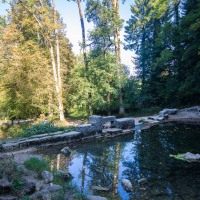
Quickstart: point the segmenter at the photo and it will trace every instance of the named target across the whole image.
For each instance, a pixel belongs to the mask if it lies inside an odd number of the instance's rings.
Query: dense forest
[[[82,34],[81,54],[75,57],[71,44],[65,33],[65,26],[59,13],[56,9],[54,0],[13,0],[4,2],[10,4],[10,9],[7,16],[0,16],[0,118],[15,119],[36,118],[42,114],[46,116],[56,116],[63,120],[68,116],[79,117],[94,114],[117,114],[121,115],[134,113],[135,111],[158,107],[181,107],[200,103],[200,0],[136,0],[132,2],[130,19],[125,23],[119,16],[119,0],[74,0],[67,3],[77,4],[77,15],[79,15]],[[122,65],[120,53],[122,48],[133,50],[133,63],[136,68],[136,76],[130,76],[126,65]],[[125,43],[122,47],[120,31],[125,26]],[[89,31],[85,30],[84,21],[86,20],[93,25],[93,29]],[[85,10],[80,9],[84,2]]]

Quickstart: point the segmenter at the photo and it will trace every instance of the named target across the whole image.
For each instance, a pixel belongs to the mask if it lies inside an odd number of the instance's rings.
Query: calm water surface
[[[74,176],[72,182],[76,184],[80,190],[86,194],[91,194],[103,196],[112,199],[132,200],[137,199],[141,200],[145,199],[175,200],[200,200],[200,163],[190,163],[173,159],[168,155],[189,152],[196,153],[200,153],[200,126],[196,125],[174,124],[160,124],[146,130],[138,130],[127,136],[104,140],[99,140],[84,144],[81,144],[72,149],[72,153],[71,157],[66,157],[58,153],[64,146],[54,147],[41,151],[46,158],[51,160],[52,167],[62,169],[60,168],[68,169],[70,173]],[[126,192],[123,188],[120,180],[124,178],[129,179],[133,185],[133,192]],[[100,186],[109,188],[109,191],[93,191],[92,186]],[[148,182],[141,184],[137,183],[142,178],[146,178]]]

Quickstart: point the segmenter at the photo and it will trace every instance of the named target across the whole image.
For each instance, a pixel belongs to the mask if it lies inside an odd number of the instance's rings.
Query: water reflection
[[[71,157],[66,157],[61,154],[56,155],[56,150],[54,155],[49,156],[47,151],[43,152],[51,161],[52,167],[59,169],[63,168],[68,169],[70,173],[74,176],[73,182],[77,184],[81,191],[85,193],[92,193],[96,195],[106,196],[110,199],[121,199],[125,200],[132,199],[188,199],[195,200],[200,198],[200,163],[189,163],[172,159],[168,155],[187,152],[200,153],[200,127],[196,125],[191,125],[169,124],[167,125],[158,125],[150,129],[139,131],[137,130],[134,134],[110,140],[100,141],[94,141],[90,143],[83,144],[76,148],[74,148]],[[134,191],[128,193],[123,189],[120,180],[123,178],[130,180],[133,185]],[[62,148],[58,146],[58,151]]]

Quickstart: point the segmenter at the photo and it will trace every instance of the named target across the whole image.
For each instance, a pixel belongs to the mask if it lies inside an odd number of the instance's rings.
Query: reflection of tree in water
[[[51,169],[51,171],[56,170],[54,169],[58,170],[63,169],[68,170],[68,166],[71,165],[72,159],[72,157],[70,156],[66,156],[62,154],[54,154],[50,156],[48,155],[49,156],[44,156],[45,160],[49,162]]]
[[[88,181],[87,186],[91,189],[95,186],[97,186],[105,188],[109,188],[109,191],[113,191],[113,194],[109,193],[112,197],[109,198],[119,199],[119,196],[116,195],[118,191],[118,184],[119,166],[121,147],[121,143],[117,143],[109,147],[104,146],[103,148],[99,149],[98,153],[94,152],[94,151],[90,153],[84,153],[83,165],[81,174],[82,180],[82,187],[84,187],[84,185],[85,179],[84,181],[85,176],[89,176],[90,177],[90,181]],[[85,172],[85,167],[86,165],[89,172],[87,175]],[[104,195],[104,196],[108,196],[108,192],[106,191]],[[96,191],[97,194],[100,194],[100,192]]]
[[[130,155],[126,157],[123,163],[124,170],[123,170],[122,174],[134,184],[133,199],[150,198],[157,199],[157,195],[160,199],[171,196],[176,195],[177,184],[181,185],[184,182],[180,181],[179,184],[177,180],[175,185],[174,181],[171,177],[172,175],[174,179],[181,179],[182,171],[186,172],[186,167],[192,169],[192,166],[187,163],[182,162],[178,162],[170,158],[169,155],[175,152],[180,149],[185,149],[187,139],[184,134],[179,136],[174,130],[180,131],[177,127],[173,126],[167,126],[161,127],[157,126],[150,129],[141,132],[139,137],[133,142],[133,146],[129,149]],[[149,181],[145,184],[139,184],[137,181],[144,177]],[[175,171],[181,174],[181,176],[175,176],[171,174]],[[184,139],[186,139],[186,143],[184,144]]]

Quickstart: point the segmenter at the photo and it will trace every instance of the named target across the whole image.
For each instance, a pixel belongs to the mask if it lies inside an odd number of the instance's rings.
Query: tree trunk
[[[58,80],[55,60],[54,55],[53,46],[50,40],[49,43],[50,48],[49,48],[51,60],[53,72],[55,85],[57,97],[58,104],[59,116],[61,121],[64,121],[65,120],[64,113],[62,98],[62,96],[58,82]]]
[[[57,95],[59,107],[59,116],[61,121],[64,121],[65,119],[64,115],[64,111],[62,99],[62,85],[61,72],[61,68],[60,53],[60,49],[58,35],[58,31],[56,27],[56,13],[55,4],[54,0],[52,0],[53,11],[54,13],[53,12],[54,17],[55,33],[56,52],[56,56],[57,70],[55,70],[56,75],[57,77],[57,81],[55,81],[58,86],[57,85],[58,89]],[[55,63],[55,60],[54,61]]]
[[[112,115],[111,114],[111,97],[110,92],[107,92],[107,108],[108,116]]]
[[[83,50],[84,62],[86,73],[86,77],[89,83],[88,72],[88,63],[86,49],[86,44],[85,29],[84,21],[81,8],[81,0],[77,0],[78,7],[80,20],[81,24],[82,34],[82,46]],[[92,97],[91,88],[89,88],[88,95],[87,109],[88,115],[92,115]]]
[[[122,82],[121,84],[122,78],[122,72],[121,57],[120,40],[120,30],[119,28],[115,23],[116,27],[114,33],[115,50],[116,60],[117,58],[117,63],[118,71],[117,69],[118,74],[119,84],[119,115],[123,116],[125,111],[124,110],[124,104],[123,95]],[[119,20],[119,4],[118,0],[112,0],[112,6],[115,13],[115,19]]]

